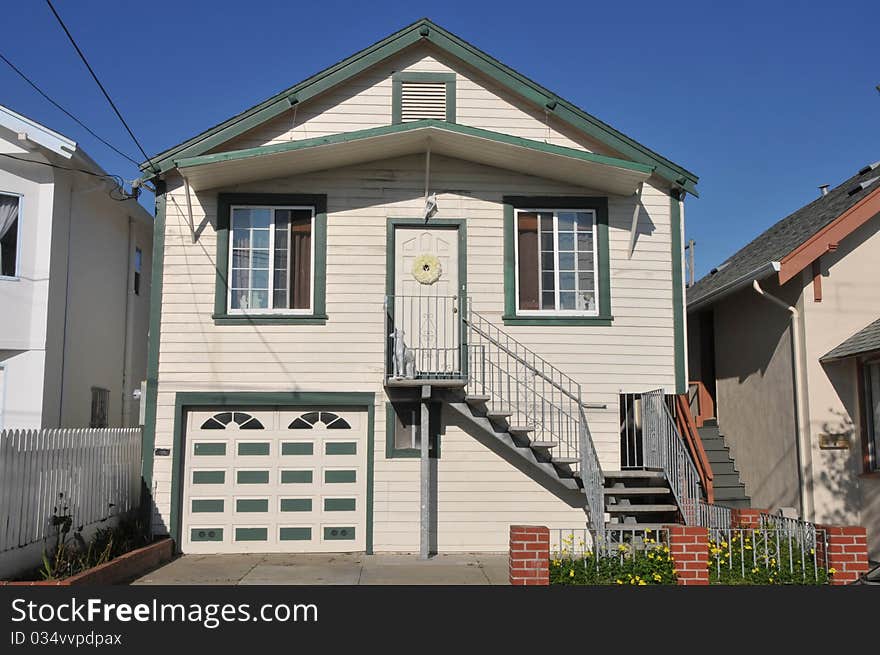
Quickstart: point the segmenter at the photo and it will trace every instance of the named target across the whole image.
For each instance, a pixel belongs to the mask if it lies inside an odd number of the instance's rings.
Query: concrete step
[[[713,473],[713,486],[724,487],[736,486],[741,484],[739,474],[724,474],[714,475]]]
[[[604,493],[607,496],[615,496],[619,497],[634,496],[652,496],[665,495],[671,493],[670,488],[665,486],[657,486],[655,487],[613,487],[605,488]]]
[[[613,514],[633,514],[678,512],[678,505],[670,504],[662,504],[644,505],[638,504],[634,505],[630,504],[622,504],[606,503],[606,512]]]
[[[723,462],[710,463],[713,476],[726,475],[728,474],[735,475],[739,478],[739,471],[736,469],[732,460],[729,459]]]
[[[554,448],[558,446],[558,442],[554,441],[531,441],[529,445],[534,448],[538,448],[549,449]]]

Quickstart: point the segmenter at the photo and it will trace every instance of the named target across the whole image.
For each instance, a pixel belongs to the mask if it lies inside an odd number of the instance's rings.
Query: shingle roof
[[[880,349],[880,318],[848,338],[820,359],[820,361],[825,361],[839,359],[853,356]]]
[[[736,280],[773,262],[779,261],[867,195],[880,187],[880,167],[879,163],[862,169],[855,175],[815,200],[776,223],[717,267],[714,272],[703,277],[687,290],[687,302],[689,306],[699,303]],[[866,188],[858,188],[864,182]],[[854,189],[858,190],[854,193],[849,193]]]

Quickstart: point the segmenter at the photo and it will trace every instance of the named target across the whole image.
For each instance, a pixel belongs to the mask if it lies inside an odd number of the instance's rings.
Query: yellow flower
[[[810,549],[810,554],[813,555],[815,554],[815,549],[813,548]]]
[[[677,575],[677,569],[673,568],[672,571],[673,575]]]
[[[662,580],[662,575],[659,575],[661,574],[655,572],[653,575],[653,579],[658,582]]]
[[[570,572],[570,577],[574,577],[575,573],[573,569],[571,569]]]
[[[652,532],[652,530],[650,529],[646,529],[645,532],[645,534],[651,534]]]
[[[834,569],[833,567],[828,569],[828,573],[832,574],[832,575],[836,573],[837,572],[835,568]]]
[[[618,547],[618,551],[622,552],[626,552],[627,550],[627,546],[624,544],[620,544]]]
[[[624,583],[621,579],[617,579],[616,582],[619,585],[625,584]]]
[[[670,551],[669,547],[665,545],[663,549],[665,553],[669,553]]]

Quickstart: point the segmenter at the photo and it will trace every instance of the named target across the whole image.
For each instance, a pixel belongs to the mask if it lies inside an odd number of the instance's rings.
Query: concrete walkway
[[[508,585],[508,554],[442,554],[423,562],[414,555],[404,554],[246,554],[224,555],[184,555],[131,583],[139,585]]]

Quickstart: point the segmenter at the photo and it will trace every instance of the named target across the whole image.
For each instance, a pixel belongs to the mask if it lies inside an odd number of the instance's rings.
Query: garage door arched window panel
[[[208,419],[201,425],[201,429],[206,430],[240,429],[247,430],[261,430],[265,428],[259,420],[244,412],[230,411],[218,413]]]
[[[332,412],[326,411],[312,411],[307,412],[296,418],[288,425],[289,429],[312,429],[315,427],[323,427],[327,429],[351,429],[350,423],[344,418]]]

